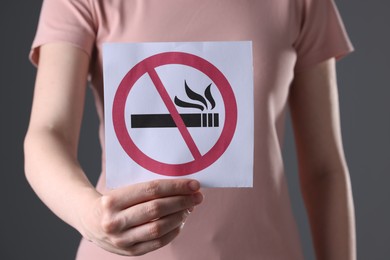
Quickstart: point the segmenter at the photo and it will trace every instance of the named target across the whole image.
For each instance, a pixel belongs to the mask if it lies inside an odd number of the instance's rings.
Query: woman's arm
[[[289,99],[296,143],[299,166],[301,189],[308,214],[310,222],[317,259],[322,260],[356,260],[356,251],[354,209],[349,174],[343,150],[339,118],[338,98],[334,58],[330,59],[308,70],[296,74],[291,90]]]
[[[63,220],[78,230],[83,236],[109,251],[124,255],[140,255],[158,248],[168,243],[176,237],[190,209],[201,202],[202,196],[199,192],[199,182],[189,180],[176,180],[156,181],[134,185],[112,191],[104,196],[97,192],[86,177],[77,160],[77,151],[80,128],[83,111],[89,62],[89,56],[80,49],[64,43],[55,43],[45,45],[40,48],[40,56],[33,105],[29,127],[25,140],[25,169],[27,178],[34,190],[47,206]]]

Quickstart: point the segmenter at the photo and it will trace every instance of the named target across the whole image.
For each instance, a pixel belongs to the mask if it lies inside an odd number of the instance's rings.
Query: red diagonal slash
[[[195,160],[200,159],[202,156],[199,150],[187,128],[177,109],[169,95],[160,78],[155,70],[156,69],[148,69],[148,73],[162,99],[173,119],[181,134],[191,153]]]

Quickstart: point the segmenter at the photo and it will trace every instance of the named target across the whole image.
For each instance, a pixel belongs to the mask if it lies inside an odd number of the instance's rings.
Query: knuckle
[[[172,189],[175,191],[179,191],[184,190],[183,185],[185,184],[182,182],[175,182],[173,183],[172,184]]]
[[[120,237],[113,237],[115,238],[111,238],[111,243],[114,247],[119,248],[127,248],[129,246],[129,242],[126,240]]]
[[[153,222],[155,223],[151,223],[148,231],[150,239],[154,239],[160,237],[162,234],[162,229],[160,225],[157,224],[159,223]]]
[[[107,195],[103,195],[101,198],[101,204],[103,209],[106,210],[111,210],[114,206],[116,202],[115,198],[112,196]]]
[[[177,193],[186,194],[189,192],[188,183],[187,181],[176,181],[178,182],[174,182],[170,185],[172,185],[171,189]]]
[[[159,217],[162,211],[160,204],[156,202],[149,202],[145,207],[145,213],[148,217],[152,219],[157,218]]]
[[[111,233],[113,230],[113,224],[111,220],[107,219],[103,219],[101,222],[101,226],[102,230],[106,233]]]
[[[159,195],[160,193],[160,186],[158,181],[152,181],[148,183],[147,183],[145,187],[145,193],[149,195],[154,197]]]
[[[116,219],[110,215],[107,215],[102,218],[101,225],[103,231],[109,234],[112,233],[116,232],[119,229],[120,225],[120,221],[117,219]]]

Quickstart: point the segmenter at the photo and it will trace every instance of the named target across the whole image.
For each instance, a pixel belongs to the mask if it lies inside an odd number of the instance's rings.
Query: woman
[[[170,0],[136,0],[132,1],[114,0],[46,0],[43,5],[40,22],[30,57],[38,69],[31,120],[25,142],[26,174],[31,185],[43,201],[62,219],[80,232],[83,237],[76,259],[121,259],[125,256],[137,256],[141,259],[303,259],[300,243],[290,207],[281,154],[285,113],[289,104],[292,116],[299,160],[301,187],[310,222],[317,259],[355,259],[355,239],[353,206],[348,172],[342,148],[338,111],[336,78],[334,61],[352,50],[332,0],[255,1],[213,0],[188,1]],[[250,189],[202,189],[197,181],[186,179],[158,180],[108,191],[105,187],[104,156],[103,161],[103,172],[96,188],[89,183],[77,161],[77,147],[85,94],[85,87],[88,76],[92,84],[100,123],[100,137],[104,155],[102,56],[101,52],[102,42],[180,42],[203,41],[232,41],[249,40],[253,42],[255,119],[254,154],[254,187]]]

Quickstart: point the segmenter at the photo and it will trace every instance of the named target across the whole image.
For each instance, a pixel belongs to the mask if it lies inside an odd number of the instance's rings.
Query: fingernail
[[[198,181],[193,180],[191,181],[190,181],[188,185],[189,187],[192,191],[196,191],[200,189],[200,185]]]
[[[200,193],[196,193],[192,195],[193,201],[196,205],[197,204],[201,203],[203,199],[203,195]]]
[[[194,208],[195,207],[192,207],[186,210],[190,213],[193,212]]]
[[[185,224],[185,222],[182,222],[180,226],[180,229],[183,229]]]

